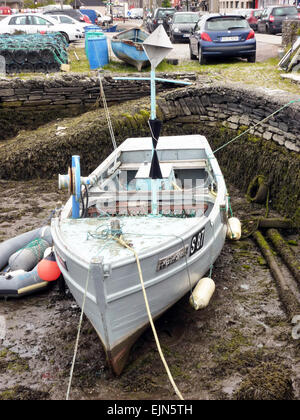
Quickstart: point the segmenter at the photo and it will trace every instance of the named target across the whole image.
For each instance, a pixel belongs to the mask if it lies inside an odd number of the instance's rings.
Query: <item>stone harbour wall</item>
[[[290,94],[284,91],[262,88],[252,89],[237,85],[207,84],[200,87],[198,86],[178,90],[166,94],[163,100],[158,101],[164,120],[175,119],[175,124],[202,124],[208,127],[214,127],[219,124],[225,128],[238,131],[250,128],[250,134],[275,143],[293,152],[300,152],[300,95]],[[262,124],[256,125],[280,109],[281,110]]]
[[[12,137],[17,134],[19,130],[36,128],[41,125],[59,118],[72,117],[90,110],[97,104],[102,107],[100,92],[100,83],[98,77],[87,74],[68,73],[49,77],[37,77],[29,79],[13,78],[0,78],[0,141]],[[103,73],[102,78],[102,83],[108,105],[115,104],[149,95],[150,91],[150,81],[129,81],[115,80],[107,73]],[[194,73],[176,74],[157,74],[163,78],[174,78],[195,81],[196,77]],[[176,88],[176,85],[169,83],[157,83],[157,92]],[[131,75],[135,77],[141,77],[140,73]]]
[[[287,20],[289,21],[284,21],[282,27],[282,47],[284,48],[291,47],[292,45],[300,35],[300,20]]]
[[[226,178],[244,192],[254,177],[260,174],[265,176],[270,186],[270,205],[282,214],[294,218],[300,228],[300,101],[300,96],[281,91],[247,87],[243,85],[213,83],[208,78],[187,88],[182,88],[159,94],[157,100],[157,116],[164,121],[162,135],[200,134],[206,136]],[[112,143],[104,112],[94,110],[73,118],[69,118],[48,124],[31,131],[22,131],[15,138],[1,144],[0,151],[0,179],[30,179],[56,177],[58,173],[65,173],[72,155],[77,154],[81,156],[82,173],[85,177],[112,152]],[[148,120],[150,115],[149,98],[142,98],[110,107],[110,114],[117,145],[129,137],[140,137],[149,136]]]

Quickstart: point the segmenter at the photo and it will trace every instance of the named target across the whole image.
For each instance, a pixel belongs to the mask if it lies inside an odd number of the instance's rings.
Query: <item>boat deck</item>
[[[101,256],[104,258],[104,263],[115,263],[124,258],[132,257],[132,253],[127,249],[122,247],[115,241],[107,236],[107,232],[110,231],[110,224],[111,218],[91,218],[87,219],[64,219],[61,223],[61,231],[66,248],[73,251],[71,252],[88,263],[94,258]],[[201,217],[182,218],[172,217],[150,217],[152,216],[138,217],[132,216],[130,217],[120,217],[121,227],[125,240],[132,244],[132,245],[139,255],[147,252],[151,252],[154,248],[168,246],[171,240],[184,236],[192,229],[199,225]]]

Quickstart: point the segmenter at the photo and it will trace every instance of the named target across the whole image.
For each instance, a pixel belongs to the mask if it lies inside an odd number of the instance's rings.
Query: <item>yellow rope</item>
[[[135,255],[138,270],[141,284],[144,298],[147,312],[149,320],[153,333],[156,343],[158,351],[166,371],[170,381],[173,387],[175,392],[180,400],[185,400],[177,387],[175,382],[170,371],[167,363],[163,354],[157,334],[153,321],[150,309],[148,300],[145,289],[142,272],[138,255],[135,250],[126,243],[122,237],[113,236],[115,237],[111,237],[119,243],[119,244],[128,249]]]

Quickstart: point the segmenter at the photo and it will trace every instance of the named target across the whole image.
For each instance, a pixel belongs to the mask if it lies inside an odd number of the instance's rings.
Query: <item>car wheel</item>
[[[269,34],[273,34],[273,32],[270,28],[269,25],[266,25],[266,33]]]
[[[206,64],[206,59],[203,55],[202,53],[202,49],[203,48],[199,47],[198,60],[200,65],[202,65]]]
[[[256,61],[256,53],[254,53],[252,54],[247,57],[247,61],[250,63],[255,63]]]
[[[70,43],[69,37],[67,33],[64,32],[60,32],[64,37],[66,39],[67,43]]]
[[[197,57],[192,53],[191,45],[189,45],[190,53],[190,59],[192,60],[196,60]]]
[[[176,42],[174,37],[171,33],[170,39],[172,44],[175,44]]]

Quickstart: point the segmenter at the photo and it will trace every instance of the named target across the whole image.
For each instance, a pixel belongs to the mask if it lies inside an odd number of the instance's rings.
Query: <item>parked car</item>
[[[130,12],[129,18],[132,19],[143,19],[143,8],[133,8],[129,10]]]
[[[147,26],[149,31],[152,32],[162,23],[164,27],[167,32],[169,31],[169,22],[168,20],[173,16],[177,9],[173,8],[157,8],[154,12]]]
[[[56,20],[47,15],[41,14],[37,14],[27,13],[25,14],[17,14],[9,16],[0,21],[0,34],[13,34],[16,32],[22,32],[28,34],[41,33],[56,32],[60,32],[65,37],[68,42],[83,38],[84,36],[84,31],[76,26],[75,25],[63,24],[58,23]]]
[[[101,12],[97,11],[96,10],[97,16],[97,24],[102,25],[107,25],[113,22],[112,16],[104,15]]]
[[[95,10],[91,9],[80,9],[80,12],[84,15],[88,16],[90,20],[93,25],[97,24],[97,14]]]
[[[246,12],[245,16],[251,28],[255,31],[257,31],[257,23],[259,18],[260,18],[263,11],[263,9],[250,9]]]
[[[176,12],[173,16],[169,28],[171,42],[174,43],[181,41],[189,42],[189,37],[192,29],[194,28],[200,17],[198,13],[190,12]]]
[[[2,6],[4,7],[0,7],[0,15],[11,15],[12,13],[12,9],[10,7],[4,6],[6,7]]]
[[[299,14],[295,6],[290,6],[278,5],[276,6],[270,6],[264,9],[260,18],[257,23],[258,27],[258,32],[263,32],[271,34],[282,33],[282,22],[285,20],[295,19],[296,20],[300,19]]]
[[[88,16],[83,14],[77,9],[63,9],[63,14],[71,17],[80,22],[85,22],[90,24],[92,23]],[[50,10],[43,13],[43,14],[48,15],[58,14],[62,14],[62,10],[56,9],[58,10]]]
[[[204,15],[197,23],[190,36],[190,58],[195,60],[198,56],[199,64],[205,64],[208,57],[220,58],[227,57],[238,57],[247,58],[248,62],[255,62],[256,58],[256,43],[255,34],[244,17],[233,15]]]
[[[57,20],[59,24],[69,24],[76,25],[78,29],[84,30],[84,27],[91,25],[85,22],[80,22],[76,20],[69,16],[62,14],[60,15],[56,15],[56,14],[51,16],[51,19],[53,19]],[[63,13],[63,11],[61,12]]]

